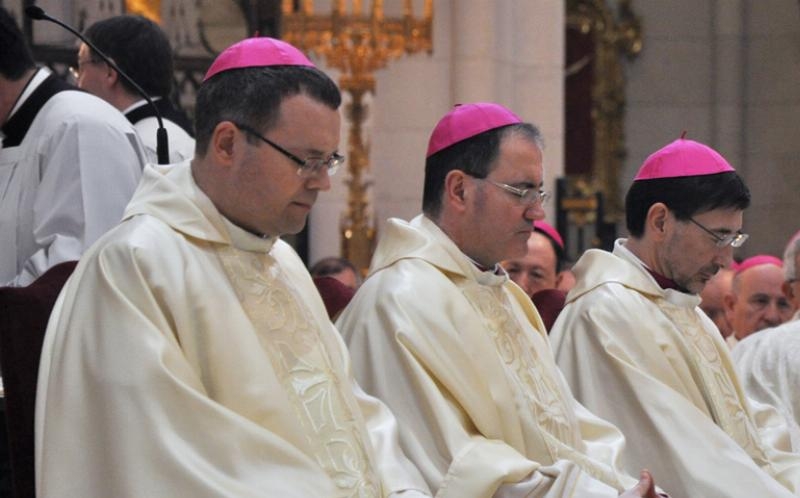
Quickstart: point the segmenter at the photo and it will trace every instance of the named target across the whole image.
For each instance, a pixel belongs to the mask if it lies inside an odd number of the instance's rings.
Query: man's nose
[[[325,191],[330,190],[331,186],[331,181],[330,176],[327,169],[323,167],[315,174],[309,177],[306,182],[306,186],[310,189]]]
[[[783,320],[781,314],[781,310],[779,304],[776,300],[771,300],[766,309],[763,316],[764,321],[770,324],[770,326],[775,326],[781,324]]]
[[[531,221],[531,222],[545,219],[545,213],[543,205],[540,201],[530,205],[526,209],[524,213],[524,218]]]

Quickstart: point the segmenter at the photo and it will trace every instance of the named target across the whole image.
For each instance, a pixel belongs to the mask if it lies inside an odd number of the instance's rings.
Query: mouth
[[[306,210],[311,210],[311,209],[313,205],[313,201],[309,202],[304,202],[296,201],[291,204]]]

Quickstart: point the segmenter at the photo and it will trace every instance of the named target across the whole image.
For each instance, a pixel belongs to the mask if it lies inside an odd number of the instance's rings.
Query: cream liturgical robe
[[[795,320],[774,328],[763,330],[748,336],[736,345],[732,351],[732,355],[746,392],[752,398],[775,407],[789,420],[795,422],[795,430],[800,423],[800,321]],[[795,449],[800,448],[800,436],[796,430],[792,435]]]
[[[0,154],[0,285],[28,285],[55,264],[79,258],[84,250],[107,230],[117,224],[139,181],[147,156],[133,128],[117,109],[99,98],[66,85],[45,69],[39,69],[19,100],[3,130],[6,135]]]
[[[256,237],[227,222],[193,182],[188,162],[165,167],[148,167],[123,221],[85,254],[55,305],[43,348],[36,413],[36,488],[39,497],[342,497],[384,497],[395,491],[427,489],[420,475],[399,451],[394,418],[380,402],[364,394],[352,380],[346,348],[328,319],[325,308],[301,260],[285,242]]]
[[[617,429],[592,415],[574,400],[554,363],[541,320],[527,295],[504,275],[480,271],[431,220],[420,215],[410,223],[390,219],[372,261],[372,272],[336,323],[349,345],[355,375],[366,391],[386,401],[399,420],[404,450],[419,467],[437,497],[616,497],[621,489],[636,482],[615,472],[614,463],[625,441]]]
[[[634,255],[624,247],[624,238],[616,242],[614,252],[588,250],[573,269],[578,280],[550,334],[557,362],[578,400],[595,413],[617,425],[627,436],[625,460],[629,473],[643,466],[651,470],[660,485],[675,498],[710,497],[742,498],[795,496],[800,490],[800,456],[782,451],[791,447],[785,422],[772,407],[754,403],[745,396],[725,344],[716,327],[699,308],[699,296],[662,289]]]

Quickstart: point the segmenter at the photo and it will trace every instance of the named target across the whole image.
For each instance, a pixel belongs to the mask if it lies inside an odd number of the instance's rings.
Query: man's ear
[[[668,230],[674,221],[674,217],[670,217],[670,212],[668,208],[665,204],[659,202],[650,206],[646,215],[644,231],[645,233],[649,232],[654,241],[661,241],[665,239]]]
[[[113,88],[117,84],[122,85],[121,78],[117,71],[107,64],[103,64],[106,69],[106,72],[104,76],[104,80],[106,84],[109,88]]]
[[[466,200],[469,194],[470,185],[467,179],[468,175],[462,171],[458,170],[451,170],[446,176],[444,182],[443,203],[448,204],[459,210],[465,209],[466,205]]]
[[[233,123],[229,121],[222,121],[215,126],[208,148],[206,155],[210,154],[214,157],[215,161],[221,165],[226,166],[233,164],[234,158],[241,150],[244,145],[246,138],[241,134]]]
[[[723,301],[722,299],[723,308],[726,318],[729,323],[733,323],[732,320],[734,318],[733,314],[735,305],[737,300],[734,294],[729,292],[723,295]]]
[[[788,301],[794,303],[796,298],[793,287],[789,281],[784,281],[782,284],[782,291]]]

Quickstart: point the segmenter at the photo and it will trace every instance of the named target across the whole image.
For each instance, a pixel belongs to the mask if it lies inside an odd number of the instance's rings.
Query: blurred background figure
[[[785,248],[783,260],[784,276],[785,279],[782,288],[787,299],[795,309],[795,313],[792,317],[792,320],[797,320],[800,316],[800,280],[798,277],[797,269],[800,264],[800,230],[790,240]]]
[[[789,320],[795,310],[783,292],[784,273],[781,260],[774,256],[762,254],[745,259],[738,267],[733,278],[731,291],[724,299],[726,317],[732,328],[732,332],[725,340],[732,349],[738,342],[747,336],[763,329],[779,325]]]
[[[0,285],[27,286],[55,264],[78,259],[86,248],[121,219],[123,211],[140,179],[146,155],[135,130],[118,111],[106,102],[66,83],[47,68],[37,68],[24,36],[9,12],[0,7],[0,118],[2,145],[0,149],[0,279]]]
[[[145,17],[134,15],[121,15],[99,21],[86,28],[85,36],[109,57],[151,97],[162,116],[169,140],[170,163],[176,163],[193,157],[195,145],[191,123],[185,113],[172,103],[171,98],[173,91],[173,52],[167,36],[157,24]],[[155,111],[128,81],[123,78],[84,43],[79,46],[77,79],[79,87],[102,98],[121,111],[135,127],[148,152],[150,162],[156,163],[156,131],[158,127]]]
[[[309,271],[313,277],[332,277],[354,290],[358,288],[361,283],[361,277],[357,269],[350,261],[345,258],[339,257],[325,257],[312,265]]]
[[[519,285],[532,299],[539,313],[548,333],[564,305],[566,294],[576,281],[570,269],[566,268],[565,249],[563,239],[556,229],[544,221],[538,219],[534,224],[534,230],[528,240],[527,245],[527,253],[520,258],[505,260],[501,264],[509,275],[510,279]]]
[[[706,284],[706,285],[700,293],[701,301],[700,307],[717,326],[722,336],[726,338],[732,334],[732,328],[725,314],[724,299],[725,295],[730,294],[732,290],[732,283],[735,272],[732,268],[726,267],[720,269]]]
[[[336,319],[341,311],[347,306],[361,283],[361,277],[357,269],[348,259],[340,257],[325,257],[312,265],[309,271],[320,294],[329,316],[332,321]]]
[[[501,263],[511,279],[518,285],[530,296],[541,290],[558,288],[562,278],[561,267],[564,261],[564,243],[562,238],[555,228],[543,221],[539,220],[534,222],[534,230],[527,242],[527,252],[523,257],[506,260]]]

